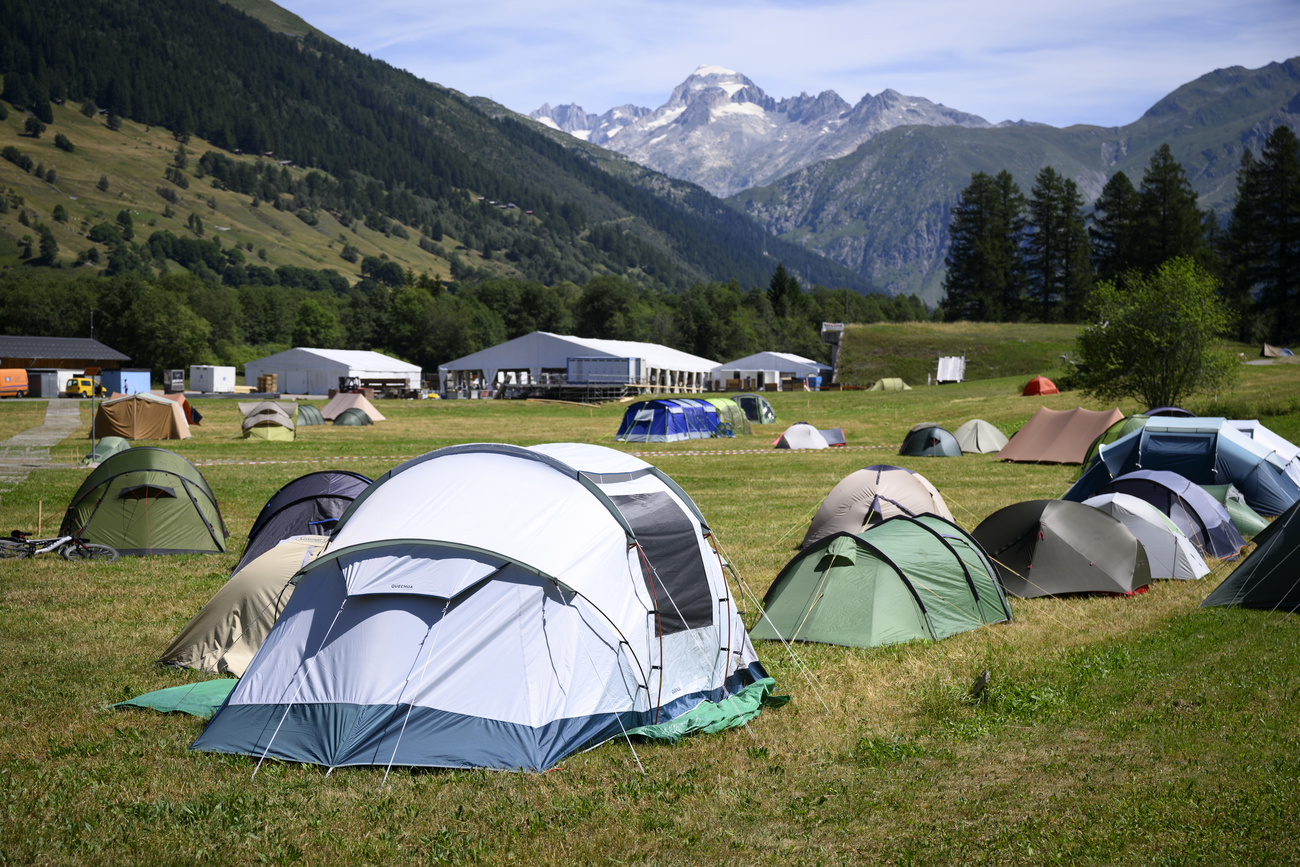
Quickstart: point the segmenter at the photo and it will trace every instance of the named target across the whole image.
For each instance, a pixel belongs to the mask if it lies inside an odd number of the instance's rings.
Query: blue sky
[[[576,103],[595,113],[627,102],[655,109],[700,64],[715,64],[742,72],[775,99],[831,89],[851,103],[888,88],[980,115],[991,122],[1024,119],[1060,126],[1083,123],[1112,126],[1130,123],[1172,89],[1218,67],[1255,68],[1300,54],[1300,0],[1094,0],[1090,3],[1026,0],[974,3],[967,0],[813,0],[720,0],[713,2],[618,0],[474,0],[457,3],[411,0],[277,0],[283,6],[339,40],[420,77],[469,94],[489,97],[524,114],[543,104]]]

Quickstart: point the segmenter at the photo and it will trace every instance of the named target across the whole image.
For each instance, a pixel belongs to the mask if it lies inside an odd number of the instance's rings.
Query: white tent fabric
[[[999,452],[1008,442],[1008,438],[999,430],[989,423],[981,419],[972,419],[958,427],[953,434],[964,453],[975,453],[982,454]]]
[[[534,448],[483,444],[445,448],[410,461],[375,481],[340,520],[328,553],[302,574],[293,599],[235,691],[194,747],[336,766],[361,764],[542,769],[637,725],[667,720],[765,676],[750,644],[696,507],[674,483],[644,461],[598,446],[572,444]]]
[[[1188,580],[1200,579],[1210,572],[1208,565],[1185,534],[1155,506],[1133,495],[1121,493],[1108,493],[1089,498],[1083,503],[1107,512],[1126,526],[1138,539],[1146,550],[1152,578]]]
[[[1228,424],[1257,443],[1271,450],[1286,462],[1286,474],[1300,484],[1300,447],[1285,439],[1254,419],[1248,420],[1229,420]]]
[[[823,449],[828,448],[830,444],[819,429],[807,423],[800,422],[793,425],[774,443],[776,448],[795,449]]]

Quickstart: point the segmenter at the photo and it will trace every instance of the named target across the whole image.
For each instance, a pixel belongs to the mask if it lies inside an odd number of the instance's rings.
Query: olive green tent
[[[298,411],[296,406],[291,404],[287,405],[269,401],[263,401],[252,403],[239,403],[239,409],[245,415],[241,427],[241,436],[246,439],[258,439],[266,441],[293,441],[295,437],[295,424],[294,419]]]
[[[867,390],[872,391],[894,391],[913,390],[900,378],[880,378]]]
[[[370,425],[374,423],[370,417],[361,409],[352,407],[344,410],[334,418],[333,423],[335,425],[351,426]]]
[[[220,514],[216,499],[202,474],[179,454],[157,447],[134,447],[110,456],[88,475],[72,499],[60,527],[60,535],[77,533],[88,541],[110,545],[127,555],[225,552],[228,534]]]
[[[313,405],[309,404],[301,404],[298,408],[298,412],[296,422],[297,426],[323,425],[325,422],[320,409]]]
[[[728,424],[732,433],[737,436],[753,434],[749,419],[739,404],[729,398],[711,397],[706,397],[705,400],[714,406],[717,410],[719,425]]]
[[[1244,495],[1232,484],[1204,485],[1200,486],[1225,507],[1234,525],[1243,538],[1250,538],[1263,531],[1270,523],[1245,502]]]
[[[83,465],[98,464],[115,454],[131,447],[130,442],[123,437],[115,436],[110,436],[102,438],[82,460]]]
[[[996,569],[973,538],[956,525],[932,514],[915,517],[898,515],[856,534],[840,532],[824,537],[795,556],[780,573],[764,599],[764,613],[750,634],[751,638],[813,641],[851,646],[875,646],[918,639],[937,640],[987,624],[1011,620],[1011,610],[996,579]]]

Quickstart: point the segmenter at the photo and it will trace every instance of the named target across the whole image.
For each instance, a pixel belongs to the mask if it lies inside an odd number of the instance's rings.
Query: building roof
[[[576,337],[537,331],[440,365],[438,370],[466,370],[548,368],[564,367],[566,358],[577,357],[638,358],[644,360],[653,368],[707,372],[717,366],[717,362],[653,343]]]
[[[411,364],[378,352],[362,350],[347,350],[296,347],[249,363],[259,368],[271,365],[282,364],[300,365],[314,361],[328,362],[328,366],[344,366],[350,369],[381,371],[405,371],[419,373],[422,369],[417,365]]]
[[[0,336],[0,357],[14,359],[31,359],[29,366],[39,366],[34,363],[47,359],[82,359],[90,361],[129,361],[130,357],[113,349],[98,341],[90,338],[72,338],[17,336]]]
[[[802,373],[831,372],[832,366],[790,353],[773,351],[765,351],[718,365],[716,369],[765,370],[792,371]]]

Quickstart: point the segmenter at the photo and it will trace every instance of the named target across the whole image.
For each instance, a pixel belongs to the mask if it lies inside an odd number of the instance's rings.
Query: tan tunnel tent
[[[148,393],[115,396],[101,403],[96,414],[91,435],[95,438],[110,436],[118,436],[128,440],[155,439],[185,439],[192,435],[180,405],[168,399]]]

